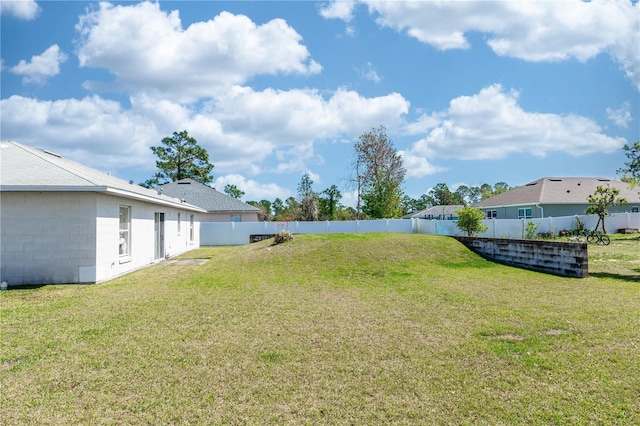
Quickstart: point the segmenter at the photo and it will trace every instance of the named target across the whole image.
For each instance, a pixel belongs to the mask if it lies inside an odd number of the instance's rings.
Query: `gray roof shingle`
[[[55,153],[35,148],[15,142],[0,142],[0,190],[5,191],[72,191],[107,192],[117,195],[161,204],[179,206],[189,210],[202,211],[197,207],[183,203],[178,199],[160,193],[156,190],[148,189],[94,169],[63,157]]]
[[[597,187],[609,185],[620,190],[620,196],[626,198],[629,203],[640,203],[640,197],[636,191],[629,189],[628,183],[602,178],[574,177],[545,177],[534,181],[481,201],[473,205],[482,208],[502,206],[510,206],[534,204],[586,204],[588,196],[593,194]]]
[[[156,189],[160,189],[166,194],[184,200],[189,203],[197,206],[206,210],[210,213],[222,212],[253,213],[259,213],[261,210],[242,201],[219,192],[215,189],[189,178],[185,178],[177,181],[161,185]]]
[[[403,218],[422,218],[426,217],[457,216],[456,211],[461,209],[465,206],[461,205],[437,205],[424,210],[405,215]]]

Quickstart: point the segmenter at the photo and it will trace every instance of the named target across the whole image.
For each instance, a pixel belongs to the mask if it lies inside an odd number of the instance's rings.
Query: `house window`
[[[231,215],[230,218],[231,222],[242,222],[242,216],[240,215]]]
[[[530,208],[519,208],[518,211],[518,218],[521,219],[527,219],[532,218],[532,209]]]
[[[120,258],[126,258],[130,256],[131,218],[131,206],[119,206],[119,254]]]
[[[497,218],[497,210],[489,210],[487,211],[486,212],[486,218],[488,219],[492,219]]]
[[[192,214],[189,219],[189,238],[191,243],[195,242],[194,241],[194,215]]]
[[[181,231],[181,213],[177,213],[177,234],[180,235]]]
[[[632,213],[636,213],[640,212],[640,207],[632,207],[631,210]]]

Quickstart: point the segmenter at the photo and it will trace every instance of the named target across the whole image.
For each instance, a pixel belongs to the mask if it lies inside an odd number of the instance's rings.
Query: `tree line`
[[[246,203],[262,209],[264,220],[282,221],[287,220],[303,221],[396,218],[440,205],[459,205],[467,207],[479,201],[512,189],[506,182],[499,182],[492,185],[485,183],[479,186],[470,186],[461,185],[452,192],[445,183],[439,183],[416,199],[409,197],[402,189],[406,172],[402,159],[395,148],[392,140],[388,137],[384,126],[380,126],[362,134],[354,145],[354,155],[351,165],[352,175],[347,178],[347,187],[357,195],[356,208],[345,206],[341,203],[343,196],[337,185],[333,185],[317,193],[313,188],[313,181],[309,173],[305,173],[298,184],[296,197],[292,196],[286,199],[251,201]],[[210,184],[213,180],[211,173],[214,167],[205,149],[199,146],[196,140],[185,130],[162,139],[160,146],[150,147],[156,158],[156,173],[141,185],[150,188],[189,177],[203,184]],[[623,147],[628,160],[618,172],[623,180],[635,186],[640,182],[640,141]],[[239,199],[246,193],[235,185],[228,184],[223,190],[226,195]]]

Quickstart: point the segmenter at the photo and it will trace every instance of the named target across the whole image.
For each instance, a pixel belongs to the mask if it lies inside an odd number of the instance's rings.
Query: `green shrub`
[[[525,235],[526,239],[533,239],[533,238],[537,229],[537,225],[533,222],[531,222],[531,221],[527,223],[525,230]]]
[[[485,213],[478,209],[466,206],[454,212],[458,215],[457,227],[468,234],[468,236],[472,236],[477,233],[483,233],[489,228],[481,222],[485,217]]]

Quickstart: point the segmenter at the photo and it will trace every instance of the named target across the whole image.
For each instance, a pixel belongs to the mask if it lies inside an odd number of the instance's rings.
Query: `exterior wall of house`
[[[94,281],[103,281],[114,277],[143,267],[167,257],[174,256],[198,248],[200,239],[198,213],[176,208],[152,204],[130,199],[101,194],[97,201],[97,246],[96,277]],[[130,237],[128,243],[128,256],[120,256],[120,207],[126,207],[130,213]],[[164,213],[164,258],[157,251],[156,243],[156,213]],[[193,240],[191,242],[190,215],[194,215],[193,228]],[[178,232],[178,214],[180,214],[180,232]]]
[[[486,212],[491,211],[495,211],[495,216],[490,217],[493,219],[519,219],[519,209],[530,209],[531,214],[531,218],[541,218],[541,212],[540,208],[535,205],[523,205],[514,207],[513,206],[505,207],[484,207],[480,209]],[[544,213],[545,217],[547,216],[546,210]]]
[[[254,222],[260,221],[258,213],[203,213],[205,214],[200,214],[201,222]],[[232,220],[239,218],[241,220]]]
[[[10,286],[30,284],[91,283],[103,281],[150,264],[157,260],[155,241],[155,213],[164,213],[164,252],[165,256],[173,256],[199,247],[200,237],[198,213],[94,192],[5,192],[0,192],[0,280],[8,282]],[[119,251],[120,229],[119,206],[127,206],[131,213],[130,236],[130,255],[126,258],[121,257]],[[194,217],[192,233],[190,227],[190,216]],[[178,213],[180,213],[180,232],[178,233]]]
[[[51,192],[0,192],[0,280],[5,281],[12,285],[58,283],[75,283],[91,281],[95,267],[96,251],[96,198],[95,194]]]
[[[586,210],[589,205],[587,202],[583,204],[544,204],[539,206],[532,204],[518,206],[500,207],[484,207],[480,209],[486,212],[489,211],[496,211],[496,219],[519,219],[519,209],[531,209],[532,218],[555,217],[571,216],[580,215],[584,215]],[[609,207],[606,209],[611,213],[619,213],[632,212],[640,206],[640,203],[631,203],[619,206]]]

